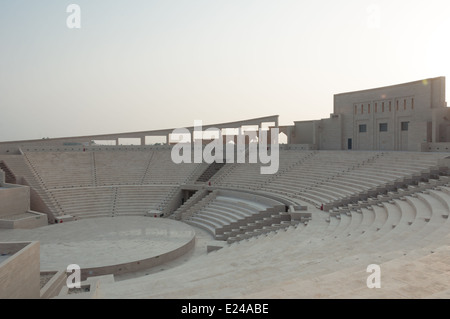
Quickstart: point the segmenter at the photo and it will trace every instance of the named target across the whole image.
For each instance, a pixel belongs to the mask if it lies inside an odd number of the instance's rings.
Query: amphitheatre
[[[394,298],[450,298],[450,120],[450,114],[445,101],[445,77],[439,77],[360,91],[334,95],[334,109],[329,118],[309,121],[293,121],[294,125],[279,125],[278,115],[203,126],[218,129],[275,128],[285,136],[287,144],[269,143],[266,150],[272,152],[277,146],[279,154],[278,172],[271,174],[261,174],[261,164],[249,161],[249,145],[255,141],[248,139],[243,150],[246,161],[240,162],[225,157],[211,163],[174,163],[171,157],[174,144],[170,134],[174,129],[30,140],[0,142],[0,298],[76,299],[81,298],[117,299],[134,298],[216,299],[355,298],[389,299]],[[79,264],[81,282],[78,288],[69,287],[67,266]],[[164,136],[166,143],[146,144],[148,136]],[[376,281],[371,281],[370,265],[377,265],[379,273]],[[123,145],[128,138],[135,145]]]

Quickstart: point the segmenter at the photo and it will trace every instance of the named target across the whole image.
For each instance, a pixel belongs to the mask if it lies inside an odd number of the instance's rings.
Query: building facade
[[[281,130],[288,136],[288,144],[312,144],[316,149],[331,150],[380,150],[419,151],[424,150],[424,145],[450,142],[450,113],[445,101],[445,77],[438,77],[408,83],[366,90],[338,94],[334,95],[334,109],[330,118],[312,121],[304,121],[294,122],[294,127],[285,127]]]

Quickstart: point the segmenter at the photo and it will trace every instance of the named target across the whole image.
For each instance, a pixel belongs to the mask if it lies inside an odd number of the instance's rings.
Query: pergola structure
[[[14,150],[21,146],[49,146],[81,144],[87,146],[91,145],[93,141],[115,141],[115,145],[120,145],[119,140],[125,138],[140,139],[140,145],[146,145],[146,137],[150,137],[161,136],[166,138],[166,143],[170,145],[170,135],[179,128],[171,128],[173,129],[168,129],[144,131],[121,133],[117,133],[94,135],[54,138],[16,141],[0,142],[0,153],[4,153],[9,150],[13,151]],[[273,115],[271,116],[261,117],[257,118],[217,124],[202,125],[202,129],[205,130],[215,128],[220,130],[225,129],[238,129],[244,126],[258,126],[258,129],[262,128],[263,123],[275,123],[270,127],[278,127],[278,121],[279,115]],[[182,129],[189,131],[191,138],[193,142],[195,126],[191,126]]]

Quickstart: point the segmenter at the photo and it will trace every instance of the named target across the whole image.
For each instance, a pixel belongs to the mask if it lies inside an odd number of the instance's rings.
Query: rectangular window
[[[396,111],[400,110],[399,109],[399,102],[397,99],[396,104]]]
[[[377,103],[375,103],[374,112],[377,113]]]
[[[370,115],[370,104],[368,104],[368,112]]]
[[[384,112],[384,102],[382,102],[382,112]]]
[[[404,99],[404,110],[406,110],[406,99]]]
[[[357,114],[357,107],[355,104],[354,109],[354,113]]]
[[[367,129],[366,124],[362,124],[360,125],[359,126],[359,132],[362,133],[367,132]]]
[[[389,101],[389,112],[391,112],[391,101]]]
[[[408,131],[408,126],[409,122],[401,122],[401,131]]]
[[[413,111],[414,107],[414,98],[412,98],[411,101],[411,108]]]
[[[362,103],[361,108],[361,114],[363,114],[363,108],[364,108]]]
[[[379,131],[382,132],[387,132],[388,128],[388,127],[387,123],[380,123],[379,126]]]

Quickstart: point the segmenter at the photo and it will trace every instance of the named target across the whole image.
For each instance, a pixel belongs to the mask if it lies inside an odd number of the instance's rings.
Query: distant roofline
[[[383,89],[397,87],[405,86],[415,84],[421,83],[424,81],[430,81],[440,79],[444,79],[445,81],[445,76],[438,76],[440,77],[428,78],[419,80],[403,83],[386,86],[379,87],[375,88],[359,90],[334,94],[334,96],[338,96],[341,95],[358,93],[365,92],[373,91]]]
[[[0,141],[0,145],[5,144],[27,143],[42,142],[71,140],[90,139],[96,139],[109,138],[113,139],[118,138],[137,138],[137,135],[156,136],[161,135],[166,135],[181,127],[176,128],[162,129],[145,131],[123,132],[90,135],[58,137],[45,139],[34,139],[22,140],[4,141]],[[209,124],[202,124],[202,130],[210,128],[216,128],[220,129],[227,128],[232,128],[237,126],[256,125],[263,122],[275,122],[275,126],[278,126],[279,115],[270,115],[272,116],[267,116],[243,120],[241,120],[223,123]],[[189,130],[193,130],[194,126],[184,127]]]

